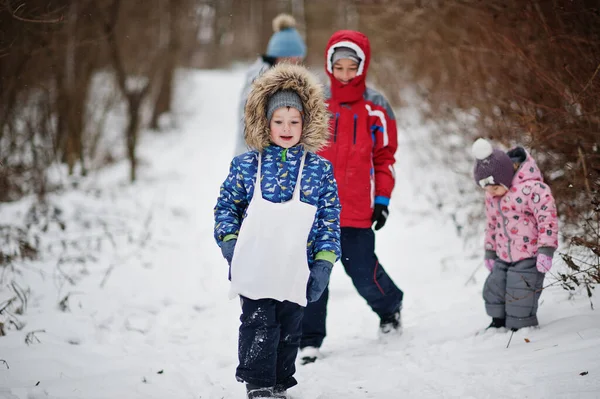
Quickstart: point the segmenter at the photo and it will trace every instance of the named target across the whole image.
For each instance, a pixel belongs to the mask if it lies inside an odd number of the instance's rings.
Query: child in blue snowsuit
[[[298,65],[281,64],[270,69],[254,82],[245,109],[245,140],[254,150],[233,158],[228,176],[222,186],[215,210],[215,238],[230,267],[231,293],[240,296],[242,309],[236,378],[246,384],[248,398],[286,398],[286,390],[295,385],[295,362],[300,342],[303,311],[308,302],[316,301],[326,288],[333,265],[340,256],[340,205],[331,163],[315,154],[328,140],[328,116],[321,87],[306,69]]]

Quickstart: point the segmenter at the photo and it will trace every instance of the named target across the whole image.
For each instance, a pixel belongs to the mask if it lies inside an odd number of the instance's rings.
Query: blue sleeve
[[[325,172],[319,190],[318,206],[316,218],[316,232],[313,250],[313,256],[322,251],[329,251],[335,254],[336,260],[340,258],[341,254],[340,231],[340,218],[341,206],[339,201],[337,184],[334,177],[333,168],[330,162],[324,161]]]
[[[215,220],[214,235],[218,245],[220,246],[225,236],[231,234],[238,235],[244,213],[248,205],[246,189],[243,183],[244,181],[237,159],[234,159],[231,164],[229,173],[226,179],[223,183],[220,189],[220,193],[214,211]]]

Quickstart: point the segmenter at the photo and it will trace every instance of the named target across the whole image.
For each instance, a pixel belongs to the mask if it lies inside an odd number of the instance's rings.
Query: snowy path
[[[33,290],[23,330],[0,338],[0,359],[6,360],[11,369],[0,368],[0,398],[191,398],[228,399],[243,398],[244,387],[234,380],[239,302],[227,299],[227,266],[212,238],[213,208],[220,184],[226,175],[234,143],[235,109],[241,75],[235,71],[191,72],[178,92],[178,129],[166,134],[146,134],[141,150],[145,165],[135,186],[121,185],[127,171],[123,164],[96,177],[88,187],[103,187],[96,196],[77,191],[56,199],[61,203],[93,209],[135,226],[143,239],[133,246],[130,239],[101,251],[102,256],[79,273],[76,286],[68,286],[53,273],[56,262],[35,262],[22,275]],[[488,323],[479,294],[486,274],[482,267],[476,274],[476,284],[464,285],[478,261],[465,259],[452,224],[435,213],[429,203],[415,193],[410,183],[418,179],[419,170],[405,154],[398,157],[398,181],[388,224],[377,236],[378,255],[385,268],[406,293],[403,315],[405,334],[385,343],[377,340],[377,319],[354,290],[341,265],[333,270],[328,325],[329,335],[323,348],[325,360],[298,369],[299,386],[289,391],[294,399],[495,398],[600,398],[600,319],[583,297],[569,300],[560,288],[545,292],[539,314],[543,329],[517,332],[507,350],[508,334],[474,334]],[[37,330],[38,343],[24,344],[26,333]],[[61,312],[56,305],[69,292],[68,312]],[[3,208],[0,217],[14,209]],[[405,144],[400,130],[400,148]]]

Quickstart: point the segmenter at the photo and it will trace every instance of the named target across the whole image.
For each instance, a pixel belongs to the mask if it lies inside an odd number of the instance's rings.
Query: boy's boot
[[[287,393],[287,389],[286,389],[281,385],[275,385],[273,389],[273,398],[282,399],[286,399],[288,398]]]
[[[394,332],[401,332],[402,326],[400,309],[392,314],[386,317],[382,317],[380,321],[379,331],[381,335],[385,335]]]
[[[272,387],[261,387],[251,384],[246,384],[247,395],[247,399],[271,399],[275,398]]]
[[[486,330],[492,328],[504,328],[506,324],[506,320],[503,318],[493,318],[491,323],[486,329]]]

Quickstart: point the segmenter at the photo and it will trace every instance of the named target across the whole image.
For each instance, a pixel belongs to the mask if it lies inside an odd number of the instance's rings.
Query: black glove
[[[376,231],[381,229],[385,224],[388,216],[389,215],[388,206],[381,204],[375,204],[373,213],[372,218],[372,222],[376,222],[374,229],[376,230]]]

